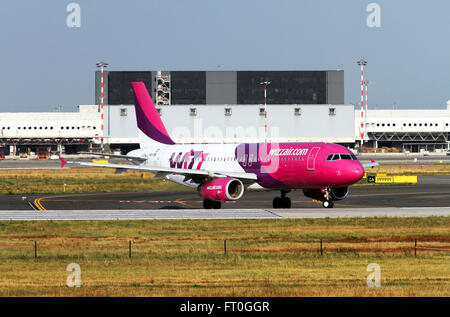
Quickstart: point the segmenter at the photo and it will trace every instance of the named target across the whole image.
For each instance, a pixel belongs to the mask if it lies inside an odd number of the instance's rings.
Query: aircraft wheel
[[[325,200],[323,203],[323,207],[326,208],[333,208],[334,204],[333,202],[329,200]]]
[[[209,209],[213,208],[213,201],[212,201],[208,199],[204,199],[203,204],[204,209]]]
[[[273,200],[273,208],[279,209],[277,208],[291,208],[291,202],[290,198],[286,197],[275,197]]]
[[[282,208],[283,202],[282,198],[280,197],[275,197],[273,200],[273,208],[278,209],[278,208]]]
[[[282,200],[282,207],[285,208],[291,208],[291,201],[289,197],[283,197]]]
[[[221,202],[219,201],[212,201],[212,208],[215,209],[220,209],[221,207]]]

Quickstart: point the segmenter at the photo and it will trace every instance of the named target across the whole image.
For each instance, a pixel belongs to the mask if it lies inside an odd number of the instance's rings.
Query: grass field
[[[216,220],[94,221],[0,222],[0,296],[304,296],[450,296],[450,252],[418,249],[414,257],[414,238],[420,247],[450,248],[450,217],[431,217],[425,218],[282,219],[273,220]],[[70,288],[65,284],[69,273],[66,268],[69,263],[78,263],[81,269],[81,287]],[[379,263],[381,271],[381,287],[367,287],[366,280],[368,275],[367,266],[371,263]],[[129,258],[128,242],[132,240],[132,257]],[[37,241],[37,259],[34,258],[34,241]],[[323,242],[323,256],[319,251],[321,238]],[[224,239],[228,250],[224,254]]]
[[[99,168],[69,168],[71,169],[15,170],[0,170],[0,194],[24,194],[61,193],[65,191],[69,193],[88,192],[123,192],[144,191],[167,190],[186,190],[186,186],[178,185],[172,182],[154,178],[152,173],[145,173],[133,171],[129,171],[121,174],[114,174],[115,169]]]
[[[438,164],[440,163],[432,164],[406,164],[384,165],[382,161],[379,167],[369,168],[365,171],[369,174],[386,173],[389,175],[450,175],[450,164]]]

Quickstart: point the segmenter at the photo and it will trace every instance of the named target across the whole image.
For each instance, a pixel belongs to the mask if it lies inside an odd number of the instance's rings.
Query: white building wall
[[[264,105],[178,105],[176,106],[159,106],[161,117],[169,133],[176,142],[184,143],[223,142],[259,142],[265,140],[264,125],[264,116],[259,114]],[[340,143],[352,143],[359,139],[360,110],[351,105],[267,105],[268,114],[269,140],[276,142],[317,141]],[[90,138],[98,139],[102,137],[101,127],[102,123],[100,114],[96,105],[81,105],[78,112],[18,113],[0,113],[0,137],[4,139],[11,138]],[[450,106],[444,110],[367,110],[367,132],[396,132],[400,133],[435,132],[450,133]],[[104,134],[105,142],[114,143],[138,143],[134,105],[125,105],[121,106],[104,106]],[[196,109],[196,115],[192,115],[191,109]],[[335,109],[334,115],[330,115],[330,109]]]
[[[445,110],[367,110],[366,127],[366,134],[372,132],[450,132],[450,109]],[[355,137],[359,141],[360,110],[355,110]]]
[[[79,112],[56,112],[16,113],[0,113],[0,137],[3,138],[89,138],[101,137],[101,117],[99,112],[94,110],[93,106],[80,106]]]
[[[161,117],[168,132],[175,142],[183,143],[260,142],[265,140],[264,117],[260,112],[264,105],[177,105],[175,106],[159,106]],[[353,143],[355,139],[353,131],[354,127],[354,105],[267,105],[269,141],[280,142],[299,142],[318,141],[340,143]],[[125,143],[130,140],[137,143],[137,132],[134,105],[125,105],[121,106],[105,106],[105,137],[112,143]]]

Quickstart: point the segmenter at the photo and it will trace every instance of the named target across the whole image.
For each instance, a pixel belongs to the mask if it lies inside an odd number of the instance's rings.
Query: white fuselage
[[[235,151],[238,144],[180,144],[176,145],[153,147],[145,148],[131,151],[127,155],[143,157],[147,159],[142,165],[172,168],[205,169],[210,170],[233,172],[244,172],[237,160]]]

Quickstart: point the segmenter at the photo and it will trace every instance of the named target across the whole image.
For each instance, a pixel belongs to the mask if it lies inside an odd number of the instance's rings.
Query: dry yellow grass
[[[253,220],[99,221],[0,222],[0,295],[5,296],[450,296],[450,252],[418,250],[418,256],[414,257],[414,239],[419,240],[419,246],[450,248],[450,217],[432,217],[426,218],[308,219]],[[81,266],[81,288],[66,287],[67,265],[74,262]],[[369,288],[366,284],[368,263],[378,263],[381,269],[381,288]],[[319,239],[323,239],[324,256],[319,255]],[[132,240],[132,259],[128,258],[128,240]],[[38,258],[34,259],[34,240],[38,241]],[[224,254],[224,239],[227,239],[227,254]]]
[[[86,192],[109,192],[132,191],[165,190],[185,190],[186,187],[169,182],[154,178],[152,173],[145,173],[134,171],[130,171],[120,174],[114,174],[114,169],[98,168],[69,168],[71,169],[15,170],[0,170],[0,194],[25,194],[48,193],[60,193],[65,191],[69,193]]]
[[[376,167],[367,169],[366,172],[371,175],[378,173],[386,173],[389,175],[450,175],[450,164],[404,164],[388,165],[384,165],[381,161],[381,165]]]

